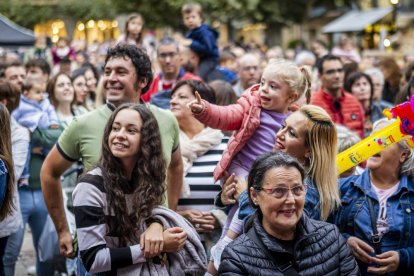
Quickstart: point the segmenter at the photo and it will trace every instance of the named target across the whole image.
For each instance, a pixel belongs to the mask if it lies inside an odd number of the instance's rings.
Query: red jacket
[[[234,157],[244,146],[249,139],[260,125],[260,111],[261,113],[260,97],[258,91],[260,85],[256,85],[247,90],[246,90],[238,100],[237,103],[227,106],[219,106],[211,104],[204,100],[203,99],[204,110],[199,114],[193,114],[197,119],[209,127],[222,130],[235,130],[235,132],[229,140],[227,148],[224,152],[220,161],[217,165],[214,171],[214,179],[217,180],[222,178],[224,173],[230,165]]]
[[[364,138],[364,111],[362,106],[356,97],[342,89],[341,94],[337,101],[327,92],[322,88],[321,90],[312,94],[311,104],[319,106],[326,110],[335,124],[341,124],[358,133],[361,138]]]
[[[153,95],[161,91],[160,86],[163,84],[161,83],[162,77],[162,73],[159,73],[153,80],[147,92],[142,95],[141,97],[145,102],[149,102],[151,99],[152,95]],[[172,87],[170,88],[172,89],[176,82],[177,82],[184,79],[202,80],[201,78],[195,75],[185,71],[182,67],[176,81]]]

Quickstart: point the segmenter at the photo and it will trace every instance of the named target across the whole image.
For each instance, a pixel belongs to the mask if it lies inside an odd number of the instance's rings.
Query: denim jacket
[[[396,274],[414,273],[414,179],[410,179],[406,175],[401,176],[399,186],[397,190],[387,201],[387,220],[390,230],[381,237],[381,248],[382,252],[393,250],[398,251],[400,255],[400,264]],[[372,229],[368,204],[366,198],[367,196],[371,198],[373,203],[375,222],[377,220],[379,209],[379,203],[375,192],[372,188],[370,179],[369,170],[367,169],[360,175],[348,177],[340,180],[341,207],[336,216],[335,221],[341,232],[346,237],[355,236],[372,246],[371,238],[373,230]],[[366,275],[366,264],[359,263],[362,275]],[[395,275],[392,272],[387,275]]]
[[[7,186],[8,172],[3,160],[0,159],[0,207],[2,206],[4,198],[5,198]]]

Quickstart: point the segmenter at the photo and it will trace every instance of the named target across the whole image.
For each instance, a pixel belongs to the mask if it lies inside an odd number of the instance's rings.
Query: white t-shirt
[[[397,190],[399,185],[399,182],[392,187],[387,189],[382,189],[378,188],[374,185],[371,183],[372,186],[379,200],[379,211],[377,221],[377,228],[378,232],[381,237],[386,233],[389,231],[389,226],[387,220],[387,202],[388,198],[392,196]]]

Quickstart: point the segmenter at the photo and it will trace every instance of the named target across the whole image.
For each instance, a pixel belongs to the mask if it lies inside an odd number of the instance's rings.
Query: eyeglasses
[[[162,53],[158,54],[158,58],[161,60],[166,60],[168,58],[172,59],[178,55],[178,53],[176,52],[168,52],[166,53]]]
[[[332,75],[336,73],[339,73],[340,74],[344,72],[344,69],[343,68],[340,68],[336,69],[330,69],[325,71],[324,74],[327,75]]]
[[[302,197],[306,193],[307,187],[306,185],[298,185],[291,188],[283,187],[264,188],[260,187],[255,188],[256,191],[263,191],[272,196],[278,199],[287,198],[289,191],[292,191],[292,195],[296,198]]]

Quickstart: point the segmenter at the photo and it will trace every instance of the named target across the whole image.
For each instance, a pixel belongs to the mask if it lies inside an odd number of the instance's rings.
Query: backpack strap
[[[285,262],[281,262],[281,260],[277,260],[273,254],[267,249],[263,243],[258,237],[254,227],[251,227],[249,231],[247,232],[247,236],[257,245],[262,249],[264,253],[268,256],[276,266],[278,270],[286,276],[296,276],[300,275],[298,273],[293,266],[293,265],[291,261]]]
[[[373,234],[371,237],[371,241],[372,243],[376,254],[381,254],[381,237],[378,232],[377,225],[375,217],[375,212],[374,210],[372,201],[370,197],[368,195],[367,198],[369,210],[371,225],[373,230]]]

